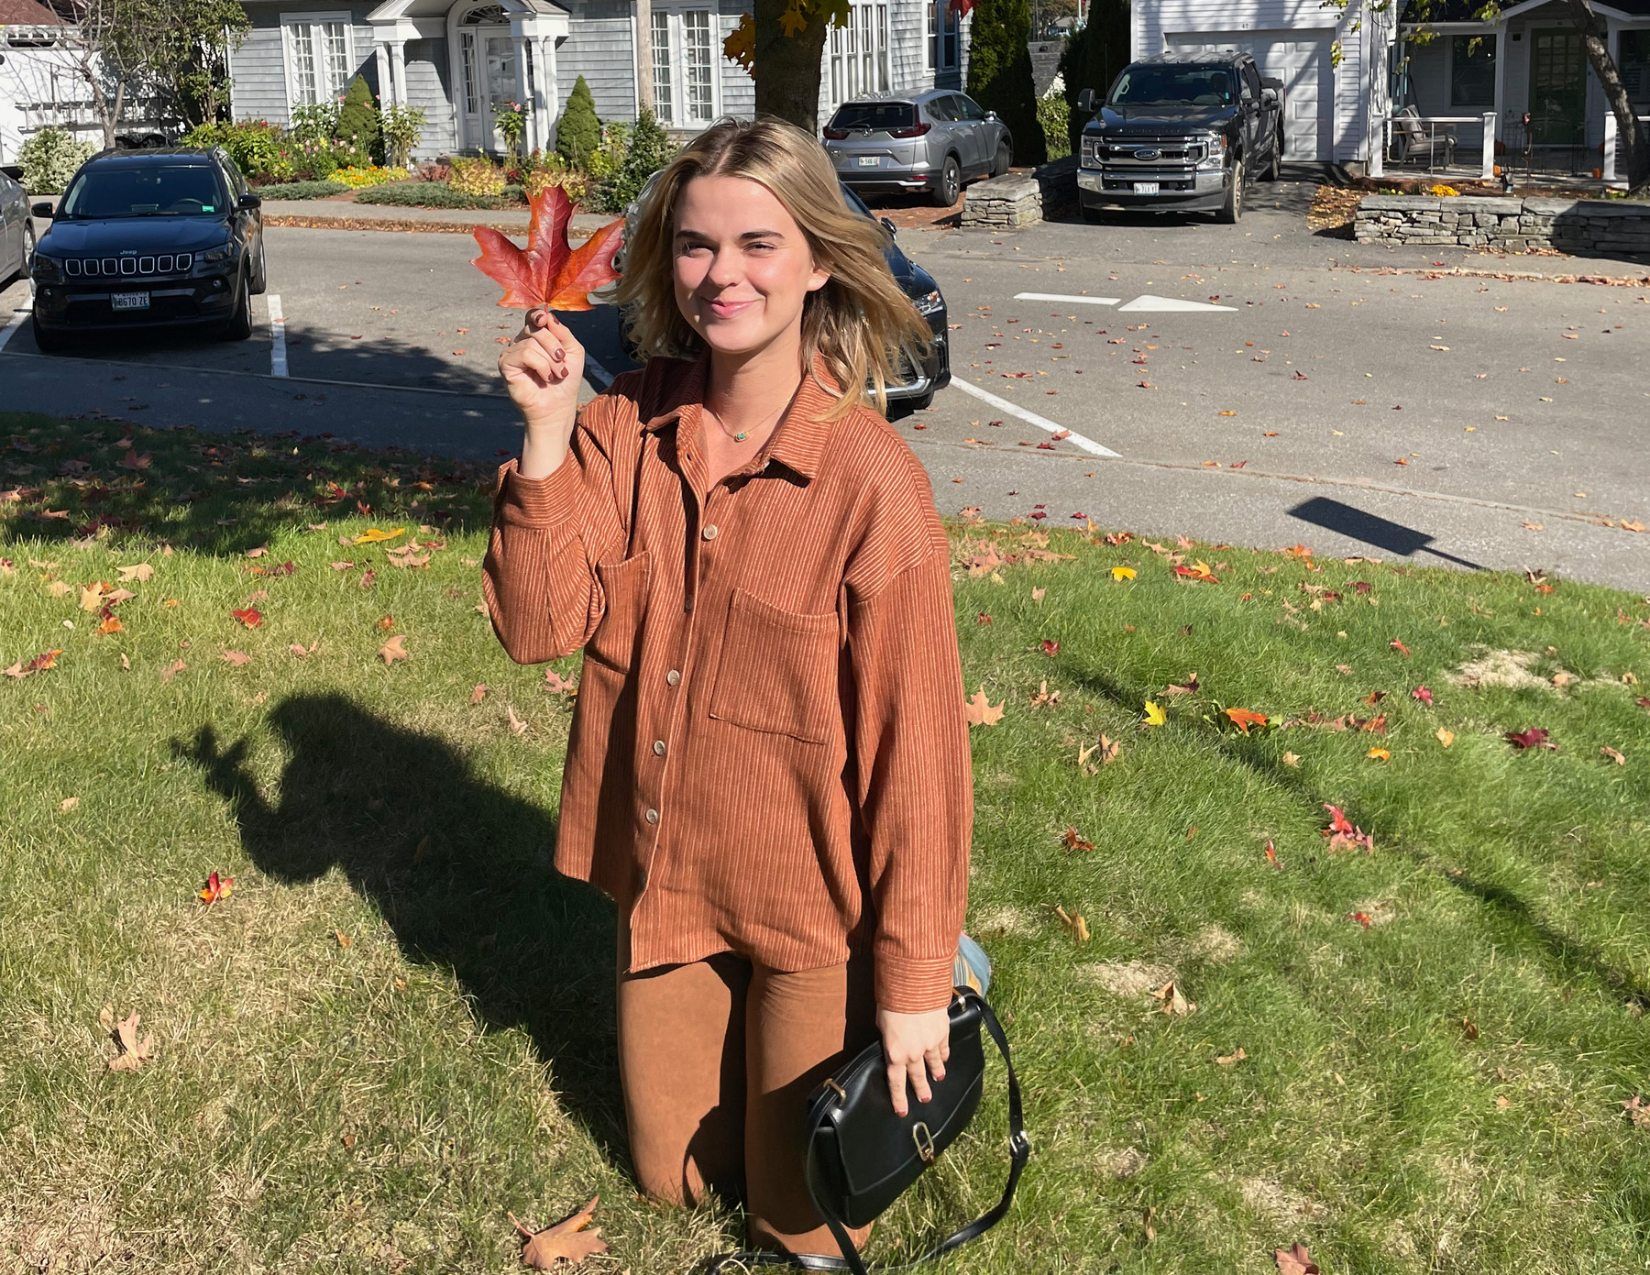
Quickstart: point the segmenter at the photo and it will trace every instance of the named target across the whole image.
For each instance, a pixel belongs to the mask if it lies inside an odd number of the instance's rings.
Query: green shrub
[[[584,77],[579,75],[557,127],[556,151],[570,167],[583,169],[590,155],[602,145],[601,129],[592,95]]]
[[[339,126],[340,104],[334,101],[297,106],[291,109],[290,137],[299,142],[331,143],[338,134]]]
[[[36,133],[21,146],[18,157],[24,171],[22,183],[30,194],[60,194],[81,164],[94,152],[93,146],[75,139],[64,130],[49,128]]]
[[[601,140],[597,148],[588,155],[585,166],[585,172],[593,188],[599,186],[617,172],[628,148],[629,126],[621,121],[612,121],[601,126]]]
[[[413,181],[404,181],[361,190],[354,201],[361,204],[450,209],[504,209],[522,206],[525,200],[520,186],[504,186],[498,195],[471,195],[440,183]]]
[[[417,143],[426,121],[426,112],[422,109],[392,104],[381,111],[381,132],[387,165],[407,167],[413,148]]]
[[[302,200],[323,198],[350,190],[344,183],[332,181],[299,181],[301,182],[274,183],[258,187],[256,192],[265,200]]]
[[[1046,161],[1046,147],[1039,121],[1029,48],[1031,24],[1028,0],[978,0],[974,8],[969,47],[967,93],[987,109],[996,111],[1014,138],[1017,162],[1034,165]]]
[[[675,149],[651,110],[644,107],[632,133],[623,160],[615,171],[602,182],[596,193],[597,206],[602,212],[621,214],[638,195],[650,176],[668,163]]]
[[[289,146],[287,136],[281,128],[266,121],[259,120],[236,123],[213,123],[198,125],[183,137],[182,142],[185,146],[223,147],[250,181],[269,180],[291,180],[295,175],[288,152]]]
[[[363,164],[381,156],[381,123],[379,113],[370,90],[361,76],[355,75],[350,81],[339,110],[336,139],[362,154],[360,160]]]
[[[506,184],[506,174],[487,157],[457,157],[452,160],[449,186],[459,194],[481,197],[492,197],[501,194]]]
[[[1048,160],[1063,159],[1073,153],[1069,127],[1072,110],[1061,92],[1050,92],[1039,99],[1037,110],[1039,124],[1046,144]]]

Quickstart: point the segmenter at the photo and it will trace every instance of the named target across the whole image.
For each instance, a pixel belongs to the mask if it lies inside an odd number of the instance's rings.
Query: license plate
[[[146,292],[133,292],[129,293],[114,293],[111,297],[112,310],[119,311],[146,310],[150,305],[150,294]]]
[[[860,167],[876,167],[879,163],[879,157],[873,156],[861,156],[858,160]]]
[[[1157,182],[1135,182],[1133,185],[1133,192],[1138,195],[1157,195],[1160,191],[1160,184]]]

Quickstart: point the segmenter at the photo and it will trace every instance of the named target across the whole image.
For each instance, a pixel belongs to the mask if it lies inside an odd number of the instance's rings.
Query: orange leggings
[[[692,963],[627,974],[622,923],[617,1005],[619,1057],[634,1168],[641,1189],[656,1199],[692,1206],[712,1191],[744,1198],[752,1246],[835,1256],[838,1248],[813,1206],[804,1182],[804,1115],[808,1096],[847,1051],[857,1051],[875,1039],[875,1011],[869,959],[799,972],[781,972],[726,952]],[[870,1227],[851,1233],[863,1245]]]

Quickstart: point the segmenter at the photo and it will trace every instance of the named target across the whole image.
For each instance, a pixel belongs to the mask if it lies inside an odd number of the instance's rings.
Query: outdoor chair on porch
[[[1403,108],[1392,117],[1392,162],[1400,164],[1424,164],[1429,168],[1448,167],[1453,163],[1457,140],[1452,129],[1430,132],[1424,125],[1415,106],[1410,105]]]

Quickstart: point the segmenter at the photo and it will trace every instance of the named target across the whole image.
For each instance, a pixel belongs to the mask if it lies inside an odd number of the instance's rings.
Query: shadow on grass
[[[1402,851],[1442,876],[1449,884],[1494,909],[1495,913],[1534,945],[1545,950],[1567,977],[1594,982],[1632,1007],[1650,1011],[1650,988],[1634,975],[1606,960],[1596,949],[1565,934],[1538,918],[1524,899],[1501,885],[1474,877],[1457,866],[1444,864],[1425,852]],[[1321,809],[1321,797],[1309,789],[1302,775],[1280,762],[1243,747],[1239,738],[1215,736],[1213,741],[1226,757],[1246,767],[1282,789],[1304,800],[1315,813]],[[1157,692],[1154,687],[1126,687],[1102,673],[1086,671],[1075,674],[1079,685],[1129,712]]]
[[[122,422],[0,416],[0,441],[10,462],[3,482],[16,485],[0,503],[0,539],[34,537],[50,542],[96,537],[141,548],[153,542],[212,555],[237,555],[287,532],[347,516],[406,521],[452,530],[484,526],[490,521],[492,467],[398,451],[369,450],[310,434],[207,434],[184,428],[156,429]]]
[[[449,969],[484,1027],[526,1031],[566,1109],[615,1163],[629,1164],[613,1034],[614,922],[611,908],[595,890],[555,875],[548,862],[557,824],[544,810],[475,776],[468,760],[445,741],[383,722],[343,695],[293,695],[275,707],[269,718],[288,751],[278,806],[266,802],[245,763],[247,739],[223,749],[211,726],[203,726],[192,741],[173,740],[173,751],[203,769],[206,785],[230,803],[246,852],[260,871],[285,884],[306,884],[338,868],[390,925],[407,960]]]

